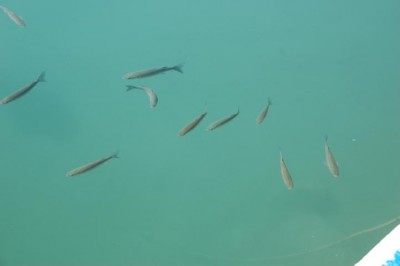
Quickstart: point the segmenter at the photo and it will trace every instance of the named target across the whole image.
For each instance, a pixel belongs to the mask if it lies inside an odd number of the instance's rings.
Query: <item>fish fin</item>
[[[184,65],[182,62],[181,64],[174,66],[174,68],[173,69],[178,72],[182,74],[183,74],[183,70],[182,69]]]
[[[46,82],[45,75],[45,71],[43,71],[39,76],[37,80],[37,82]]]
[[[272,105],[272,103],[269,97],[268,99],[267,105],[268,103],[268,105]]]

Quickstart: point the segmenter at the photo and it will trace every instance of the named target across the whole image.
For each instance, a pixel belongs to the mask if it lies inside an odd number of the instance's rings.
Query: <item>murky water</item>
[[[135,1],[60,2],[44,1],[8,1],[0,3],[23,18],[27,27],[20,27],[4,13],[0,14],[1,54],[0,99],[34,81],[45,70],[47,83],[40,83],[26,95],[0,108],[2,146],[0,154],[0,266],[28,265],[319,265],[352,265],[374,246],[393,226],[386,227],[315,252],[308,252],[399,216],[399,167],[400,35],[400,2],[391,0],[383,2],[343,1],[324,3],[316,1]],[[144,79],[122,80],[127,72],[174,65],[184,63],[183,74],[173,71]],[[88,173],[72,177],[65,176],[68,171],[111,154],[118,150],[120,159],[112,160]],[[324,139],[326,135],[340,169],[340,177],[333,178],[325,164]],[[288,190],[282,180],[279,165],[279,151],[283,153],[294,183],[294,190]],[[126,92],[126,84],[150,87],[158,96],[158,105],[151,109],[146,93],[137,90]],[[210,123],[236,112],[239,107],[241,113],[226,125],[211,132],[205,130]],[[184,137],[177,135],[184,126],[206,110],[208,114],[198,126]],[[256,125],[256,118],[270,97],[272,104],[263,125]]]

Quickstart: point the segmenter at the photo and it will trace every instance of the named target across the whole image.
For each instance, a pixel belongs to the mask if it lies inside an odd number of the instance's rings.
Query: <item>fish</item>
[[[145,70],[132,72],[126,73],[122,78],[126,80],[132,79],[143,78],[148,77],[167,72],[172,70],[176,71],[180,73],[183,73],[182,67],[183,69],[183,64],[178,64],[180,65],[171,66],[167,66]]]
[[[149,99],[149,103],[151,108],[152,108],[156,107],[158,100],[158,98],[154,91],[151,89],[146,87],[140,86],[127,85],[127,91],[134,89],[144,90],[143,91],[148,95]]]
[[[45,82],[45,72],[42,72],[37,79],[37,80],[22,88],[16,91],[10,95],[5,97],[4,98],[0,100],[0,104],[6,104],[19,98],[27,93],[31,90],[40,82]]]
[[[293,183],[292,178],[286,165],[285,161],[283,157],[282,152],[280,152],[280,166],[282,178],[285,184],[289,190],[293,189],[294,188],[294,184]]]
[[[115,152],[115,153],[107,157],[101,159],[84,165],[74,169],[70,171],[65,175],[68,176],[68,177],[77,175],[82,174],[93,169],[114,158],[119,158],[118,156],[118,152]]]
[[[256,124],[260,125],[264,120],[268,112],[269,108],[271,104],[270,98],[269,100],[268,98],[268,102],[261,112],[259,114],[257,118],[256,119]]]
[[[212,131],[224,125],[232,120],[239,115],[240,112],[238,107],[238,109],[237,112],[225,118],[220,119],[214,122],[207,127],[207,131]]]
[[[339,169],[338,164],[333,155],[328,144],[328,138],[329,137],[325,136],[325,150],[326,164],[330,172],[334,177],[338,177],[339,175]]]
[[[18,25],[25,28],[26,24],[21,17],[14,13],[14,12],[3,6],[0,6],[0,7],[9,17],[12,20]]]
[[[201,114],[189,123],[182,129],[180,130],[178,134],[179,136],[183,136],[185,135],[192,130],[204,119],[207,114],[207,111],[205,111],[205,112]]]

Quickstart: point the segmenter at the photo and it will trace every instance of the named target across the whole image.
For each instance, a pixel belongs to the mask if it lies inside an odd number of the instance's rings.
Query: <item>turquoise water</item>
[[[323,265],[353,265],[381,239],[393,226],[386,227],[316,252],[308,252],[399,216],[400,92],[400,1],[393,1],[276,1],[62,1],[4,1],[0,3],[24,18],[27,27],[18,27],[4,12],[0,14],[1,52],[0,99],[35,80],[45,70],[47,83],[40,83],[28,94],[0,108],[1,133],[0,224],[0,266],[94,265]],[[121,78],[126,72],[179,64],[184,63],[183,74],[173,71],[150,78],[126,81]],[[65,177],[68,170],[109,155],[118,150],[120,159],[112,160],[92,171],[75,177]],[[341,176],[333,178],[324,164],[324,136],[329,135],[329,145],[339,164]],[[145,94],[140,91],[124,91],[127,84],[148,86],[158,94],[158,107],[151,109]],[[282,149],[295,186],[292,191],[286,188],[280,175],[279,158]],[[184,137],[177,137],[179,129],[207,109],[208,115],[197,128]],[[228,124],[212,132],[204,131],[211,122],[236,112],[239,105],[241,114]],[[256,126],[255,119],[269,98],[273,101],[263,125]]]

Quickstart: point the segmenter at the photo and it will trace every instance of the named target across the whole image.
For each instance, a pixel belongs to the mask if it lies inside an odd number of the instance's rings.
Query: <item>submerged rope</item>
[[[279,260],[293,258],[301,256],[307,255],[325,250],[331,248],[344,242],[364,234],[370,233],[390,225],[396,222],[396,221],[400,221],[400,216],[396,217],[383,223],[357,232],[349,235],[343,238],[327,244],[310,250],[298,252],[290,254],[278,256],[259,258],[250,258],[246,259],[223,256],[216,256],[208,255],[190,251],[185,251],[185,248],[181,245],[177,245],[175,242],[175,246],[181,246],[182,248],[180,252],[190,256],[194,256],[202,259],[213,260],[217,260],[237,262],[257,262]],[[159,246],[163,244],[153,239],[153,242],[158,242]]]
[[[380,229],[394,223],[399,220],[400,220],[400,216],[383,223],[376,226],[359,231],[350,235],[346,237],[330,243],[310,250],[306,251],[299,252],[286,255],[278,256],[274,257],[266,258],[266,260],[273,260],[291,258],[310,254],[328,249],[340,244],[346,241],[364,234],[372,232]]]

